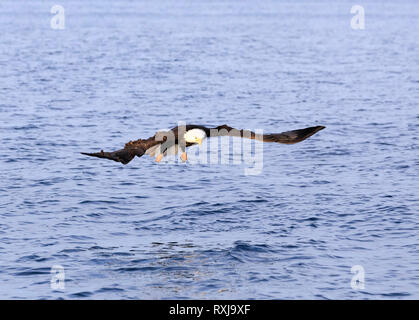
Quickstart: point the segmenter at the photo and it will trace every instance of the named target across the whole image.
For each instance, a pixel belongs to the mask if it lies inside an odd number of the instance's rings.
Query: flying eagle
[[[108,159],[125,164],[129,163],[135,156],[140,157],[147,154],[153,157],[157,154],[156,161],[160,162],[163,157],[169,154],[169,150],[174,149],[174,153],[178,153],[179,149],[182,149],[181,160],[187,161],[186,147],[202,143],[203,139],[208,137],[225,136],[233,136],[252,139],[264,142],[273,142],[287,144],[293,144],[303,141],[317,132],[325,128],[324,126],[317,126],[311,127],[279,133],[267,134],[258,134],[248,130],[241,130],[235,129],[227,125],[223,125],[213,128],[197,125],[183,125],[177,126],[167,131],[159,131],[153,136],[147,139],[140,139],[126,143],[124,148],[113,152],[106,152],[102,151],[95,153],[81,153],[89,156]]]

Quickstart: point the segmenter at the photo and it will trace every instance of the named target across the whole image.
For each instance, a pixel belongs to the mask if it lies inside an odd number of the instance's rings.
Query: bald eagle
[[[227,136],[233,136],[252,139],[264,142],[273,142],[287,144],[293,144],[303,141],[317,132],[325,128],[324,126],[318,126],[278,133],[260,135],[248,130],[241,130],[235,129],[227,125],[222,125],[217,127],[211,128],[199,125],[183,125],[177,126],[167,131],[159,131],[153,136],[147,139],[140,139],[126,143],[124,148],[113,152],[106,152],[102,151],[95,153],[81,153],[84,155],[95,157],[108,159],[125,164],[129,163],[135,156],[140,157],[146,154],[154,157],[157,153],[156,161],[160,162],[162,158],[168,154],[170,148],[174,148],[175,153],[178,153],[179,149],[182,150],[181,159],[187,161],[186,148],[199,143],[199,146],[206,137]]]

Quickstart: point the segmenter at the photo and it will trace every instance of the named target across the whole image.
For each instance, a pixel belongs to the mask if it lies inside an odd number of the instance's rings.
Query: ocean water
[[[415,1],[362,1],[365,11],[365,30],[351,29],[351,2],[319,1],[55,1],[0,1],[0,299],[419,299],[419,177],[419,3]],[[243,164],[193,164],[197,147],[191,148],[190,163],[156,163],[148,157],[137,158],[125,166],[115,162],[82,156],[79,152],[120,149],[128,140],[150,137],[159,129],[174,127],[180,121],[208,125],[228,124],[233,127],[276,132],[316,125],[328,127],[307,140],[296,145],[264,144],[262,170],[256,175],[245,175]],[[51,29],[51,9],[57,3],[65,8],[65,30]],[[351,272],[352,266],[361,266],[365,285],[351,286],[356,274]],[[51,270],[61,269],[61,281]]]

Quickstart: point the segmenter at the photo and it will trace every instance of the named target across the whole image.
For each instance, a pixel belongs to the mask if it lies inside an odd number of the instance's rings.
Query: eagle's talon
[[[163,154],[159,154],[158,156],[157,154],[155,161],[159,163],[162,159],[163,158]]]
[[[183,162],[186,162],[187,160],[187,156],[186,152],[184,152],[181,154],[181,158]]]

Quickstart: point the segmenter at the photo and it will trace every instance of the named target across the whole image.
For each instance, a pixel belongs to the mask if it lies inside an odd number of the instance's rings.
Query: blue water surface
[[[298,299],[419,299],[419,204],[418,200],[419,146],[419,5],[418,1],[362,1],[365,11],[365,30],[351,29],[351,1],[109,1],[0,1],[0,299]],[[293,145],[264,144],[262,171],[256,175],[245,175],[243,164],[193,164],[194,152],[190,154],[191,163],[156,163],[148,157],[137,158],[125,167],[119,163],[82,156],[79,151],[117,150],[130,140],[152,136],[156,130],[175,126],[180,121],[209,125],[228,124],[236,128],[261,129],[268,133],[324,124],[327,128],[304,142]],[[50,27],[51,7],[57,3],[65,9],[65,30],[57,30]],[[364,289],[351,286],[351,268],[359,264],[365,271]],[[54,288],[52,266],[64,267],[65,288]]]

